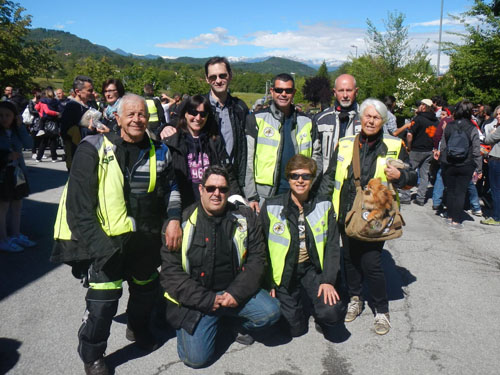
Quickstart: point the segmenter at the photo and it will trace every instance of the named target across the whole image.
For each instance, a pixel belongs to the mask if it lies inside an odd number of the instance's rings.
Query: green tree
[[[437,82],[432,76],[433,71],[429,59],[427,49],[425,45],[413,49],[409,47],[408,32],[408,27],[404,25],[405,16],[401,13],[388,13],[388,19],[383,21],[384,31],[379,31],[370,19],[366,20],[368,26],[366,39],[369,51],[361,56],[343,64],[336,72],[336,76],[345,73],[353,75],[356,79],[359,89],[357,100],[361,102],[368,97],[382,98],[387,95],[396,95],[399,99],[399,115],[405,116],[415,104],[415,99],[422,99],[425,92],[426,97],[433,95],[431,86]],[[426,82],[419,82],[417,77],[426,77],[430,76]]]
[[[383,59],[387,64],[391,73],[396,73],[399,68],[404,66],[412,60],[415,54],[426,54],[426,46],[424,45],[414,50],[410,48],[408,36],[408,26],[404,26],[405,14],[398,12],[389,12],[386,20],[383,20],[385,31],[379,31],[370,19],[367,19],[367,36],[366,40],[368,47],[368,52],[371,56]]]
[[[450,73],[444,77],[454,81],[456,93],[460,96],[476,102],[493,104],[500,102],[500,88],[498,81],[500,74],[500,18],[495,16],[491,6],[480,0],[475,0],[471,9],[455,18],[465,25],[466,32],[458,35],[462,37],[462,43],[444,43],[444,51],[450,55]],[[479,23],[469,21],[472,19],[482,21]]]
[[[324,60],[322,64],[320,66],[316,75],[318,77],[323,77],[329,79],[329,76],[325,60]]]
[[[86,75],[93,79],[94,85],[94,89],[99,92],[100,92],[103,82],[110,78],[121,78],[118,76],[119,72],[118,67],[109,63],[109,59],[105,57],[98,60],[92,57],[88,57],[81,63],[76,63],[74,70],[70,74],[65,81],[64,86],[66,89],[71,88],[73,80],[77,75]]]
[[[306,79],[302,90],[304,98],[312,102],[315,107],[319,102],[322,109],[326,108],[329,104],[331,100],[333,93],[331,88],[329,79],[325,77],[315,76]]]
[[[30,42],[26,41],[26,37],[29,32],[29,28],[31,24],[31,16],[22,14],[26,9],[22,7],[16,2],[5,0],[0,0],[0,44],[2,51],[0,54],[0,86],[4,87],[8,85],[27,90],[31,89],[33,84],[32,78],[42,75],[46,76],[59,67],[55,59],[55,51],[51,48],[55,42],[51,40],[45,40],[39,43]]]
[[[204,73],[200,70],[196,73],[194,72],[186,66],[182,66],[177,73],[176,78],[172,81],[170,86],[172,91],[175,92],[192,95],[205,93],[209,91],[209,86],[206,82],[204,77]]]

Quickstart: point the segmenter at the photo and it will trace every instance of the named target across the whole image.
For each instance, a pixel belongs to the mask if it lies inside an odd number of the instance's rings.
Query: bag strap
[[[361,187],[360,180],[360,159],[359,150],[360,146],[359,139],[359,134],[355,136],[353,151],[352,163],[354,179],[355,184],[356,188],[360,188]]]

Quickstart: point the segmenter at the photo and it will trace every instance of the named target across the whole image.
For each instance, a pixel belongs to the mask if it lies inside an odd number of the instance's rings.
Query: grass
[[[235,92],[231,92],[231,95],[236,96],[245,102],[250,109],[251,109],[257,99],[260,99],[264,97],[264,94],[259,93],[255,93]]]
[[[48,86],[52,86],[55,89],[62,88],[63,86],[64,79],[49,78],[49,79],[41,77],[37,77],[33,79],[36,84],[43,88]]]

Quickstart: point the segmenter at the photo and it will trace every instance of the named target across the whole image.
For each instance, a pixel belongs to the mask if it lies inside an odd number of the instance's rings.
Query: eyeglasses
[[[115,89],[108,89],[110,90],[106,90],[105,89],[104,94],[116,92],[119,90]]]
[[[301,178],[305,181],[308,181],[312,179],[312,174],[308,173],[301,174],[295,173],[291,173],[289,176],[290,179],[293,180],[299,180],[299,178]]]
[[[208,80],[211,81],[216,81],[217,79],[218,78],[222,80],[226,80],[228,78],[229,74],[227,73],[222,73],[220,74],[216,74],[208,76]]]
[[[188,107],[187,112],[188,114],[195,117],[199,114],[202,118],[204,118],[208,116],[208,111],[199,111],[195,109],[189,109]]]
[[[207,185],[209,186],[204,186],[204,189],[209,193],[213,193],[218,189],[221,194],[225,194],[229,192],[229,187],[227,186],[219,186]]]
[[[295,89],[293,88],[273,88],[273,91],[277,93],[278,94],[282,94],[283,92],[283,91],[287,94],[293,94]]]

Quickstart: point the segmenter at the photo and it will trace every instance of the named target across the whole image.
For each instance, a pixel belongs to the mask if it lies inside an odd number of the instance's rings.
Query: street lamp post
[[[441,10],[440,23],[439,36],[438,47],[437,66],[437,77],[439,77],[440,73],[440,58],[441,48],[442,32],[443,12],[443,6],[444,0],[441,0]]]
[[[357,58],[358,54],[358,46],[356,45],[351,45],[352,48],[355,48],[355,58]]]

